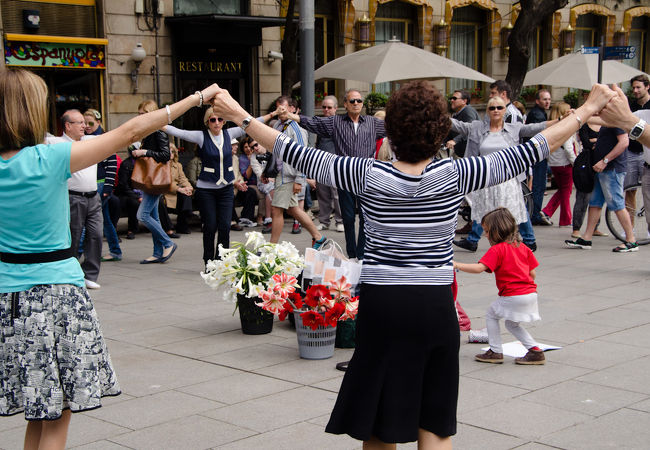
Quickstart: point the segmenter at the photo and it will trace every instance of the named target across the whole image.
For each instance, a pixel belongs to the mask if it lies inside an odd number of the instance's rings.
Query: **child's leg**
[[[39,449],[58,449],[63,450],[66,444],[69,425],[70,423],[71,414],[70,410],[64,410],[60,419],[49,421],[42,421],[42,428],[40,440]]]
[[[519,322],[510,321],[506,319],[505,324],[506,329],[522,343],[526,349],[529,349],[538,345],[527,330],[520,326]]]
[[[24,450],[38,450],[40,442],[43,420],[34,420],[27,423],[27,424],[24,442]]]
[[[488,335],[488,340],[490,348],[494,353],[503,353],[500,326],[499,322],[500,318],[496,313],[492,305],[487,309],[486,320],[486,324]]]

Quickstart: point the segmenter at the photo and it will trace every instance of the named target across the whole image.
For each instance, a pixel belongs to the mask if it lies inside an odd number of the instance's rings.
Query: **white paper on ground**
[[[514,342],[509,342],[502,345],[503,351],[504,356],[514,357],[512,358],[523,357],[527,353],[527,349],[518,341],[512,341]],[[541,343],[537,343],[538,347],[539,347],[544,351],[552,350],[561,349],[562,347],[553,346]],[[486,351],[490,349],[490,347],[484,347],[480,350]]]

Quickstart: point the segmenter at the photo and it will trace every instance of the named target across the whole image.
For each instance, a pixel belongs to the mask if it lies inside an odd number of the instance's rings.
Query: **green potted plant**
[[[366,109],[366,114],[370,115],[374,114],[377,110],[385,107],[389,98],[384,94],[377,92],[371,92],[365,97],[364,101],[364,105]]]

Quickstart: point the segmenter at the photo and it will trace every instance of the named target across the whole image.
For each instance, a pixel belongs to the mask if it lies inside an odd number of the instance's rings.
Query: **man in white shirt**
[[[84,247],[84,260],[81,265],[85,275],[85,284],[88,289],[97,289],[101,287],[97,282],[100,269],[102,245],[103,222],[101,201],[97,192],[97,164],[73,173],[68,181],[70,208],[71,247],[75,256],[79,254],[79,246],[82,233],[85,228]],[[85,136],[85,123],[84,118],[80,111],[72,109],[65,112],[61,118],[64,134],[60,137],[48,138],[48,143],[67,141],[78,141],[91,136]]]

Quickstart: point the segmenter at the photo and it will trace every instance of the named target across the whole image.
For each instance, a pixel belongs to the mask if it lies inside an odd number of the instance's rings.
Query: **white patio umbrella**
[[[425,79],[458,78],[490,82],[496,81],[481,73],[449,59],[413,46],[398,42],[388,42],[349,54],[336,59],[324,65],[315,71],[314,80],[331,79],[341,79],[361,81],[375,84],[384,82],[411,79]]]
[[[545,85],[559,87],[578,88],[588,90],[597,82],[598,62],[598,54],[571,53],[542,65],[528,72],[522,85]],[[630,80],[631,78],[644,72],[614,60],[603,61],[602,74],[602,83],[609,84]]]

